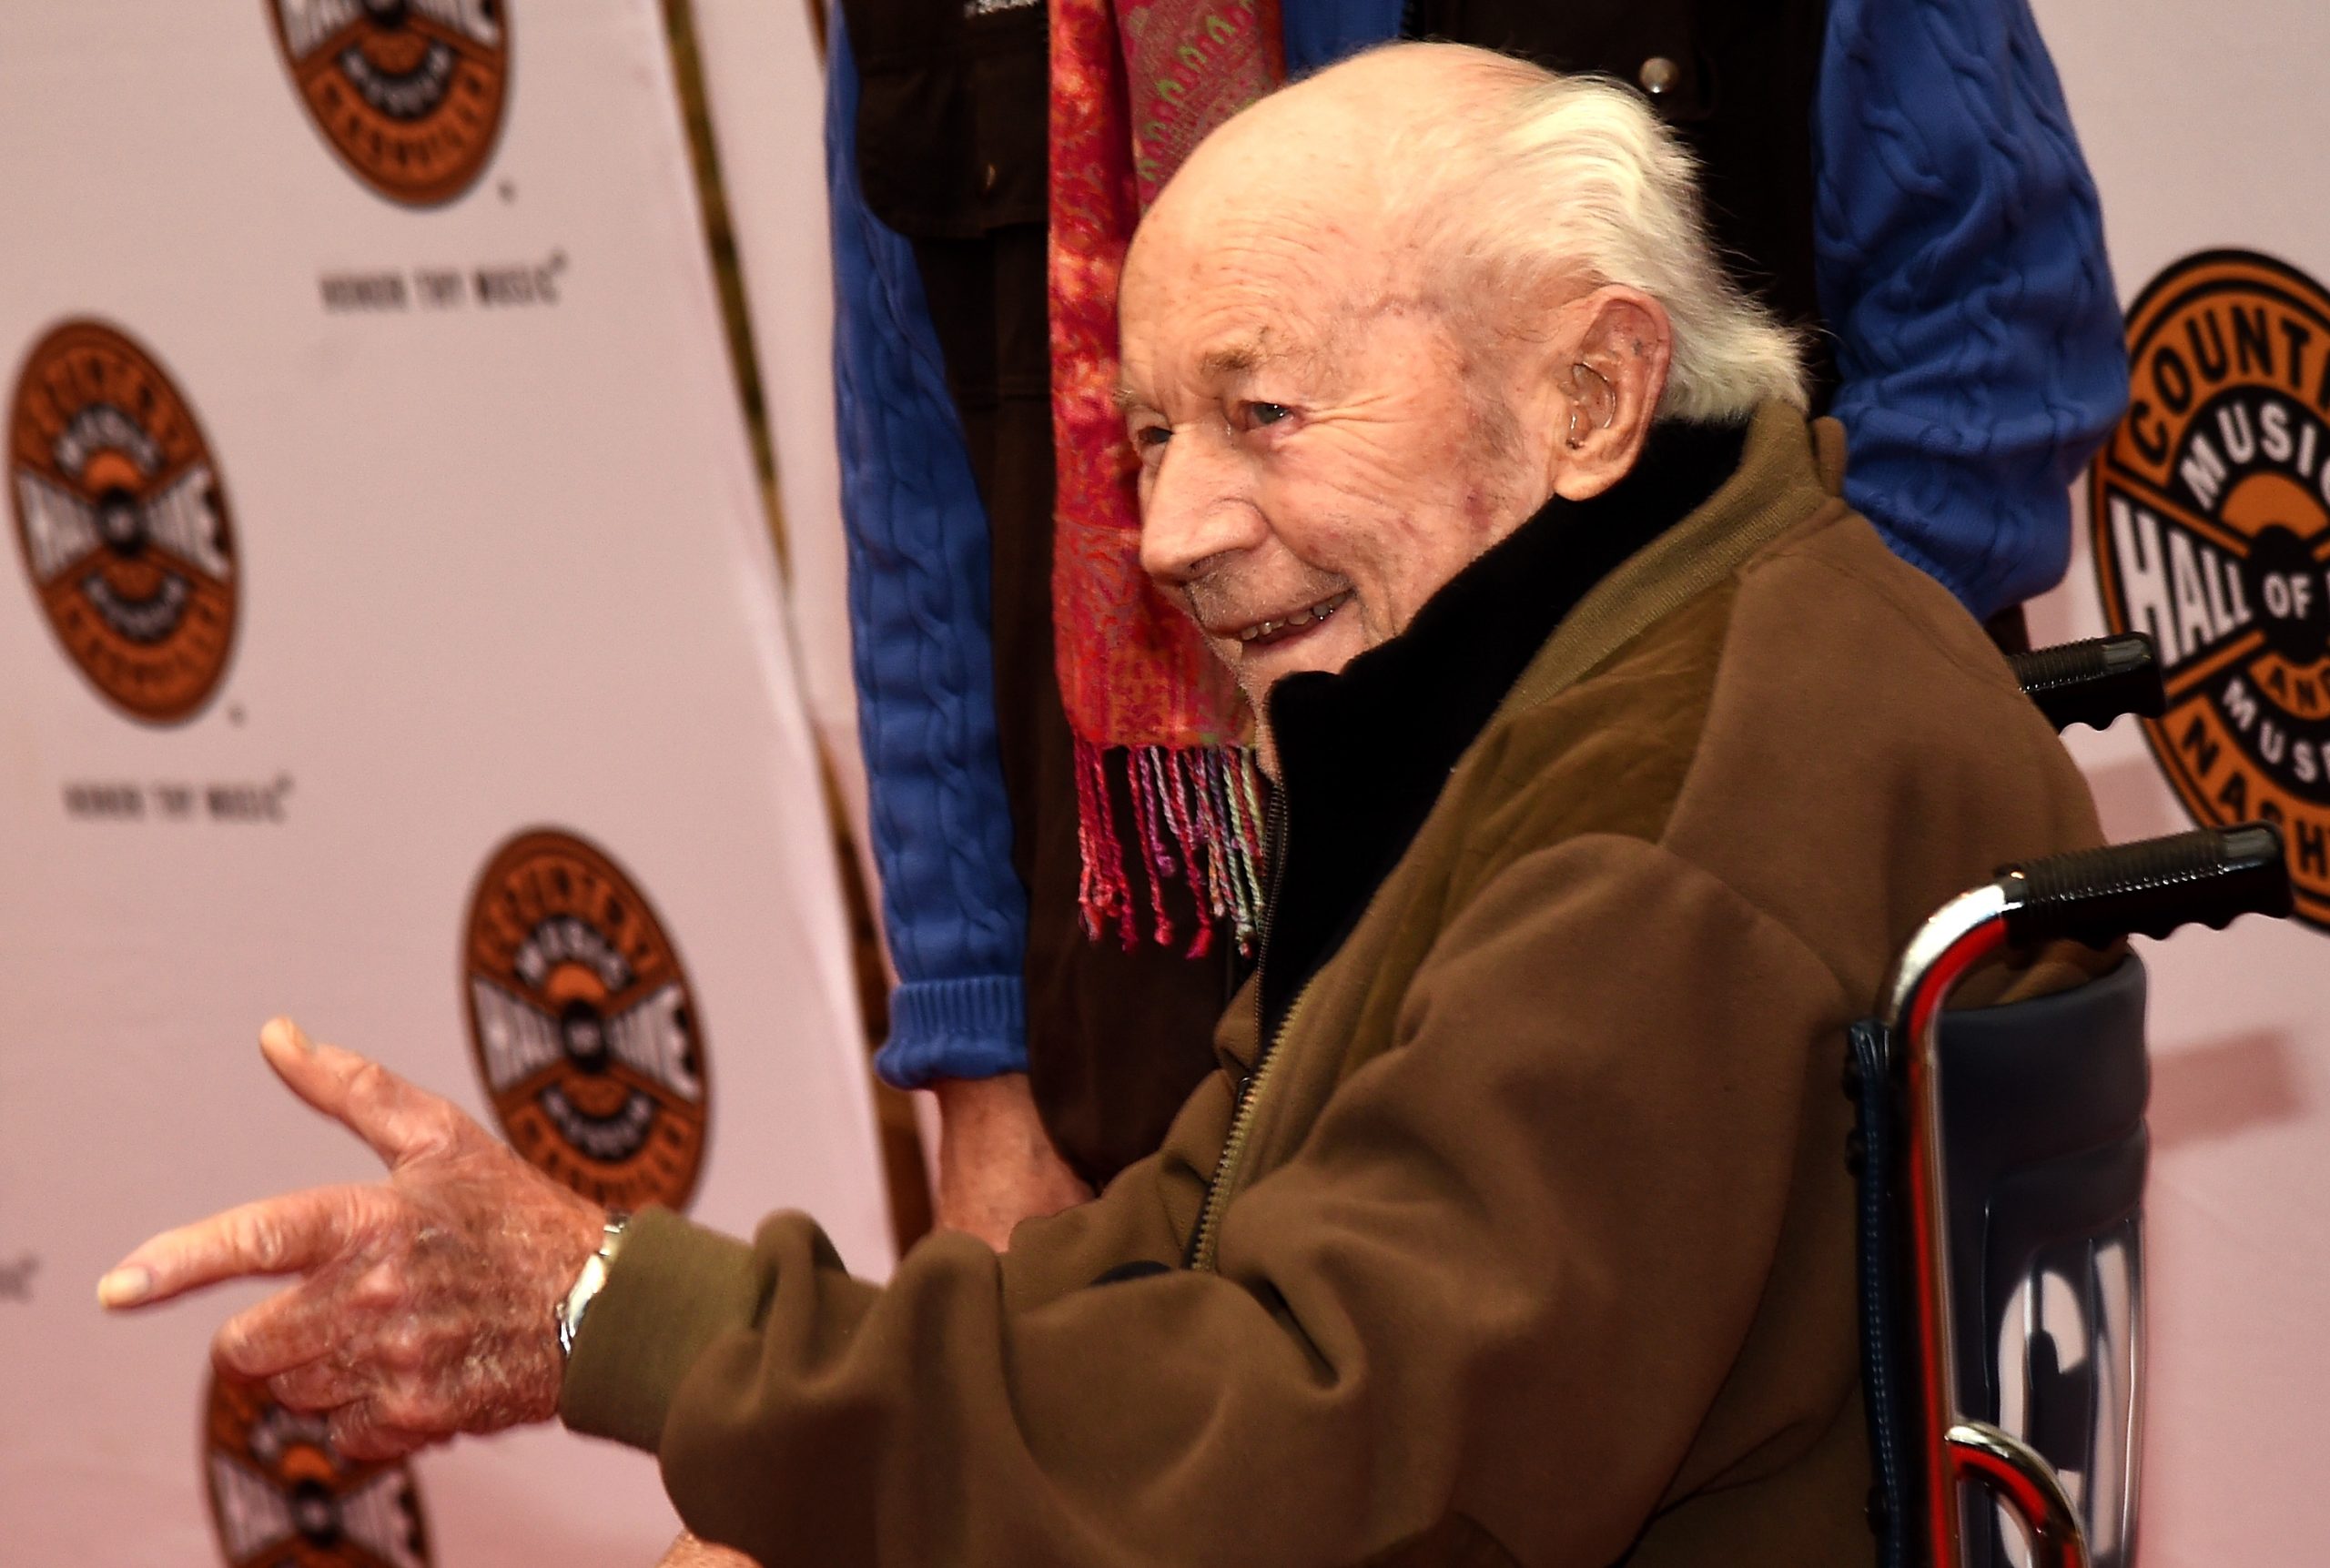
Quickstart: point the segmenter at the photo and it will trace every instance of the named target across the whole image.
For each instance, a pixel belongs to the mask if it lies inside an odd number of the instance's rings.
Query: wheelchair
[[[2292,894],[2278,829],[2260,822],[2011,865],[1933,914],[1899,953],[1873,1017],[1852,1028],[1845,1080],[1857,1117],[1846,1159],[1858,1181],[1864,1394],[1876,1480],[1869,1508],[1880,1568],[2128,1568],[2134,1543],[2143,1370],[2142,1202],[2147,1157],[2143,965],[2131,951],[2106,975],[2064,992],[2005,1006],[1944,1012],[1951,989],[1998,953],[2069,939],[2102,950],[2198,922],[2220,928],[2243,913],[2288,916]],[[2057,729],[2164,709],[2157,658],[2148,638],[2124,635],[2015,656],[2016,676]]]

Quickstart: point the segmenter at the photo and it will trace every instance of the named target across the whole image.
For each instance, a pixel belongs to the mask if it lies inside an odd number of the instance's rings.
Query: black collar
[[[1352,659],[1339,673],[1304,673],[1282,678],[1268,698],[1281,779],[1279,829],[1272,836],[1271,889],[1259,991],[1264,1050],[1304,980],[1331,956],[1423,824],[1452,770],[1553,631],[1591,589],[1635,552],[1703,503],[1739,467],[1745,427],[1661,423],[1627,476],[1603,495],[1581,503],[1556,498],[1439,589],[1400,635]]]

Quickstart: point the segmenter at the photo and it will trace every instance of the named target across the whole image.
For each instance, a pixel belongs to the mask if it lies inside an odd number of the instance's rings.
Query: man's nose
[[[1268,531],[1250,489],[1250,477],[1235,455],[1195,432],[1175,437],[1145,489],[1142,501],[1141,561],[1144,570],[1157,582],[1179,586],[1202,576],[1218,559],[1259,545]]]

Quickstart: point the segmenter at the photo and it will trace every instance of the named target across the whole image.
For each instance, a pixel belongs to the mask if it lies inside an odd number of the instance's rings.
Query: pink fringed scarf
[[[1239,692],[1182,611],[1158,592],[1140,567],[1135,459],[1114,396],[1119,370],[1116,305],[1119,275],[1137,219],[1202,136],[1283,78],[1278,0],[1050,0],[1049,306],[1057,486],[1053,599],[1060,691],[1076,744],[1084,926],[1096,938],[1111,924],[1130,947],[1140,929],[1122,827],[1129,825],[1148,873],[1150,935],[1161,945],[1175,941],[1160,885],[1174,875],[1187,878],[1200,910],[1190,956],[1209,950],[1214,921],[1229,921],[1242,949],[1251,944],[1261,907],[1261,802]],[[1115,821],[1103,756],[1123,750],[1134,821]]]

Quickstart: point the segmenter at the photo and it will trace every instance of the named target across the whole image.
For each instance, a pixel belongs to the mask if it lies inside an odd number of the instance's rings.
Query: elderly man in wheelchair
[[[1274,794],[1269,921],[1259,967],[1216,1030],[1219,1064],[1157,1152],[1083,1207],[1020,1227],[1005,1255],[961,1234],[926,1239],[883,1286],[854,1279],[810,1218],[779,1214],[747,1246],[660,1211],[613,1217],[549,1183],[444,1102],[279,1021],[262,1047],[293,1090],[365,1136],[393,1167],[385,1183],[268,1199],[147,1241],[100,1285],[108,1305],[137,1306],[247,1272],[302,1277],[220,1330],[218,1365],[315,1411],[356,1457],[548,1418],[653,1452],[690,1528],[766,1563],[1833,1565],[1960,1546],[1960,1481],[1998,1482],[2042,1552],[2083,1551],[2063,1481],[1953,1384],[1947,1170],[1937,1150],[1940,1000],[1995,947],[2018,953],[1970,977],[1970,1001],[2083,998],[2108,962],[2049,936],[2106,944],[2224,870],[2218,844],[2154,865],[2043,860],[2100,844],[2090,796],[2047,722],[1977,625],[1844,504],[1837,428],[1809,421],[1797,342],[1726,280],[1705,239],[1687,160],[1626,93],[1463,48],[1382,50],[1261,102],[1207,139],[1146,217],[1122,278],[1122,402],[1140,463],[1143,562],[1249,694]],[[2089,1228],[2032,1221],[2024,1254],[1958,1265],[1977,1295],[2088,1235],[2083,1280],[2133,1200]],[[1986,1179],[2032,1165],[2002,1132]],[[1858,1107],[1836,1087],[1851,1042]]]

